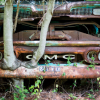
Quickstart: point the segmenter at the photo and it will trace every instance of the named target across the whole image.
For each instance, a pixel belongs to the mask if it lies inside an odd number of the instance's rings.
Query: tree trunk
[[[3,32],[4,36],[3,35],[4,43],[4,57],[3,61],[2,68],[8,70],[6,69],[10,70],[14,70],[20,66],[20,61],[17,60],[14,54],[13,43],[13,0],[6,0],[4,10],[4,23],[3,26],[4,24],[3,29],[4,34]]]
[[[17,79],[13,78],[12,80],[13,80],[14,91],[12,92],[14,92],[13,96],[15,97],[13,98],[17,98],[18,95],[19,97],[18,96],[19,100],[24,100],[25,97],[23,96],[24,92],[24,83],[23,79],[15,78]]]
[[[37,63],[43,55],[45,50],[46,40],[47,33],[50,22],[52,17],[55,3],[55,0],[49,0],[48,5],[47,13],[46,14],[43,18],[42,27],[41,26],[40,40],[39,47],[37,51],[35,53],[34,51],[33,57],[31,61],[31,64],[30,62],[25,65],[27,68],[32,68],[36,67]]]
[[[6,0],[4,10],[4,24],[3,28],[5,29],[3,29],[4,33],[4,37],[3,35],[4,41],[4,57],[3,62],[4,60],[2,67],[3,69],[8,70],[14,70],[20,66],[20,61],[17,60],[14,54],[13,43],[13,0]],[[18,79],[20,80],[14,79],[13,80],[14,84],[13,84],[15,88],[16,86],[16,85],[20,87],[22,90],[23,88],[23,79]],[[22,100],[21,98],[20,100]]]
[[[15,57],[13,47],[13,36],[12,38],[13,34],[13,0],[8,0],[5,2],[4,13],[4,34],[3,39],[4,37],[4,60],[9,68],[12,67],[15,60]]]

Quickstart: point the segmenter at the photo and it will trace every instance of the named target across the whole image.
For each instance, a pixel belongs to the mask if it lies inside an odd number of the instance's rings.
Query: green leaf
[[[93,67],[93,70],[95,70],[95,67]]]
[[[89,71],[89,67],[87,67],[88,72]]]
[[[49,63],[52,61],[48,60],[46,61]]]
[[[92,89],[89,91],[93,92],[93,89]]]
[[[72,60],[70,56],[67,57],[68,60]]]
[[[93,68],[95,66],[93,65],[89,65],[90,68]]]
[[[37,64],[39,65],[39,61]]]
[[[37,83],[40,84],[41,84],[41,80],[37,80]]]
[[[58,66],[60,66],[59,62],[57,65]]]
[[[57,92],[57,89],[55,89],[52,91],[53,93]]]
[[[42,92],[42,89],[40,89],[40,92]]]
[[[34,92],[30,95],[33,95],[37,93]]]
[[[38,89],[35,89],[34,92],[37,93],[38,91]]]
[[[24,93],[29,93],[27,89],[24,89]]]
[[[33,99],[36,100],[37,100],[37,98]]]
[[[65,71],[62,75],[63,76],[67,75],[66,74]]]
[[[69,87],[72,88],[72,86]]]
[[[35,83],[35,87],[38,87],[39,85],[36,81]]]
[[[74,66],[77,67],[77,63],[74,63]]]
[[[2,96],[0,99],[1,100],[5,100]]]
[[[100,77],[98,77],[97,80],[98,82],[100,79]]]
[[[96,59],[93,57],[90,58],[94,61]]]
[[[16,87],[16,88],[20,88],[17,84]]]
[[[71,64],[71,63],[68,59],[67,64]]]
[[[34,89],[35,86],[33,84],[30,88],[29,86],[29,90]]]
[[[43,76],[41,76],[40,79],[43,79]]]
[[[43,72],[45,73],[46,71],[44,68]]]

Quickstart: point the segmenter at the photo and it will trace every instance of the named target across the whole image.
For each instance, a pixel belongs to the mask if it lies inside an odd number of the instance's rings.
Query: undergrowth
[[[46,92],[44,93],[48,95],[45,95],[45,97],[50,98],[56,98],[58,95],[56,94],[59,94],[59,96],[63,98],[62,100],[66,100],[64,99],[70,100],[81,100],[82,97],[87,98],[83,100],[96,100],[96,98],[100,93],[99,89],[100,87],[100,77],[99,77],[96,79],[75,79],[71,80],[67,79],[68,80],[60,79],[55,79],[54,84],[53,82],[53,87],[50,88],[49,93],[45,88],[45,86],[43,86],[44,82],[43,76],[37,76],[36,80],[35,80],[34,84],[33,84],[27,88],[25,86],[23,89],[18,86],[16,86],[16,90],[17,89],[19,90],[15,93],[10,89],[5,91],[5,95],[3,96],[1,96],[0,100],[8,100],[7,98],[7,94],[9,94],[9,93],[13,95],[14,100],[28,100],[27,98],[28,96],[27,97],[28,93],[30,98],[32,95],[32,99],[29,100],[43,100],[42,98],[42,94],[43,94],[45,90]],[[89,66],[87,68],[88,72],[90,68],[93,68],[95,71],[95,65],[92,61]],[[68,59],[67,64],[69,65],[71,64],[71,60],[69,56]],[[46,66],[50,67],[47,65],[51,62],[48,60],[46,64],[45,62]],[[62,76],[64,77],[66,74],[66,72],[63,72]],[[77,65],[78,64],[74,63],[74,66],[77,67]],[[11,85],[11,80],[10,83],[10,88],[12,84]],[[52,85],[51,86],[52,82],[50,85],[51,87]],[[95,59],[93,58],[92,58],[93,60]],[[100,73],[98,72],[97,72],[98,74]],[[52,96],[55,95],[54,97]],[[48,84],[47,82],[46,84]],[[60,64],[59,65],[60,67]],[[45,71],[44,72],[45,74]]]

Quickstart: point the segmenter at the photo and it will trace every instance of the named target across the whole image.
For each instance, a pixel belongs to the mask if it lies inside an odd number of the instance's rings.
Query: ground
[[[24,94],[26,95],[25,100],[100,100],[100,92],[97,79],[43,79],[42,81],[41,79],[41,83],[39,87],[39,88],[43,90],[42,91],[39,95],[39,92],[38,95],[30,95],[33,93],[29,93],[31,92]],[[0,96],[2,99],[0,100],[14,100],[13,97],[12,93],[13,93],[10,87],[8,86],[11,85],[11,79],[1,79],[0,82],[1,80],[0,92]],[[26,89],[29,91],[29,87],[33,85],[31,84],[35,84],[33,83],[37,81],[34,79],[25,79],[24,81]],[[20,92],[19,95],[20,97]],[[37,98],[39,99],[36,99]]]

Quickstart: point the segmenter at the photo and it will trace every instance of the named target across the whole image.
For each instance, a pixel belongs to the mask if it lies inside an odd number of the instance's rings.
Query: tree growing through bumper
[[[53,14],[55,2],[55,0],[50,0],[48,1],[48,5],[47,12],[44,14],[43,19],[41,24],[41,28],[40,41],[38,49],[33,54],[33,56],[31,60],[26,62],[23,62],[17,59],[14,53],[13,44],[13,0],[7,0],[5,1],[4,14],[4,27],[3,32],[4,30],[4,37],[3,35],[4,41],[4,57],[3,62],[1,66],[2,69],[9,70],[14,70],[20,67],[21,66],[23,66],[27,68],[35,68],[38,62],[43,55],[44,53],[46,43],[46,39],[48,28],[49,25]]]

